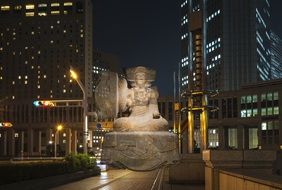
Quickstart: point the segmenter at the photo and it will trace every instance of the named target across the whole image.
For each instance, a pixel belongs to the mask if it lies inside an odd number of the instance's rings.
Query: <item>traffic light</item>
[[[9,122],[0,122],[0,127],[8,128],[14,126]]]
[[[53,107],[56,105],[51,101],[47,101],[43,100],[41,101],[35,101],[33,102],[34,106],[39,107]]]

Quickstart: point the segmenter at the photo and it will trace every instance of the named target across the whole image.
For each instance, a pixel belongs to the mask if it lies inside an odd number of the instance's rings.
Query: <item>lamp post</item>
[[[57,127],[56,125],[56,130],[54,138],[54,156],[56,159],[57,155],[57,138],[56,137],[58,132],[59,135],[59,130],[60,132],[63,128],[63,126],[62,125],[58,125]],[[59,141],[59,138],[58,139]]]
[[[75,79],[83,93],[83,99],[82,103],[83,111],[83,153],[86,154],[87,154],[87,147],[88,129],[88,114],[87,116],[88,108],[88,102],[86,94],[85,86],[82,83],[79,77],[79,76],[71,66],[70,69],[71,78]]]

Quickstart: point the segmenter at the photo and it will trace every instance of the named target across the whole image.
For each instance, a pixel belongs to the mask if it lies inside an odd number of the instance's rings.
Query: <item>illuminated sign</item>
[[[41,100],[43,101],[34,101],[33,104],[34,106],[39,107],[53,107],[56,105],[51,101],[47,101]]]

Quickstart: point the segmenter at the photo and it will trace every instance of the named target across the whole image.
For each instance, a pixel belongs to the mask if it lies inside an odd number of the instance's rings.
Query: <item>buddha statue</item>
[[[147,68],[139,66],[140,67],[131,68],[126,70],[126,78],[129,83],[130,88],[127,87],[127,83],[125,79],[119,88],[119,112],[129,111],[129,117],[120,117],[114,121],[114,131],[163,131],[167,130],[168,123],[160,114],[158,108],[158,92],[156,88],[151,86],[151,84],[155,79],[156,72]]]

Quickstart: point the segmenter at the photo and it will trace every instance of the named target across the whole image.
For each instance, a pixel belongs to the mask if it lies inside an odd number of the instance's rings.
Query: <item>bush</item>
[[[75,154],[72,153],[70,154],[65,157],[65,161],[66,161],[68,167],[68,171],[78,171],[81,167],[81,163],[79,159]]]
[[[55,175],[59,175],[67,172],[67,167],[66,162],[37,162],[35,163],[27,163],[13,164],[9,164],[1,165],[0,168],[1,172],[0,173],[0,184],[5,184],[14,182],[19,181],[32,179],[45,177]]]
[[[66,161],[70,171],[74,171],[84,169],[90,169],[96,167],[96,160],[92,158],[90,158],[90,156],[86,154],[74,154],[72,153],[65,157],[65,161]]]
[[[84,154],[78,154],[77,156],[80,161],[81,167],[83,169],[91,168],[90,167],[90,157],[88,155]]]
[[[12,164],[14,163],[4,164],[0,164],[0,185],[24,180],[28,180],[33,179],[45,177],[57,175],[83,170],[91,169],[89,172],[93,175],[100,175],[100,168],[96,166],[96,159],[91,159],[88,155],[82,154],[71,154],[66,156],[64,161],[37,162]]]

